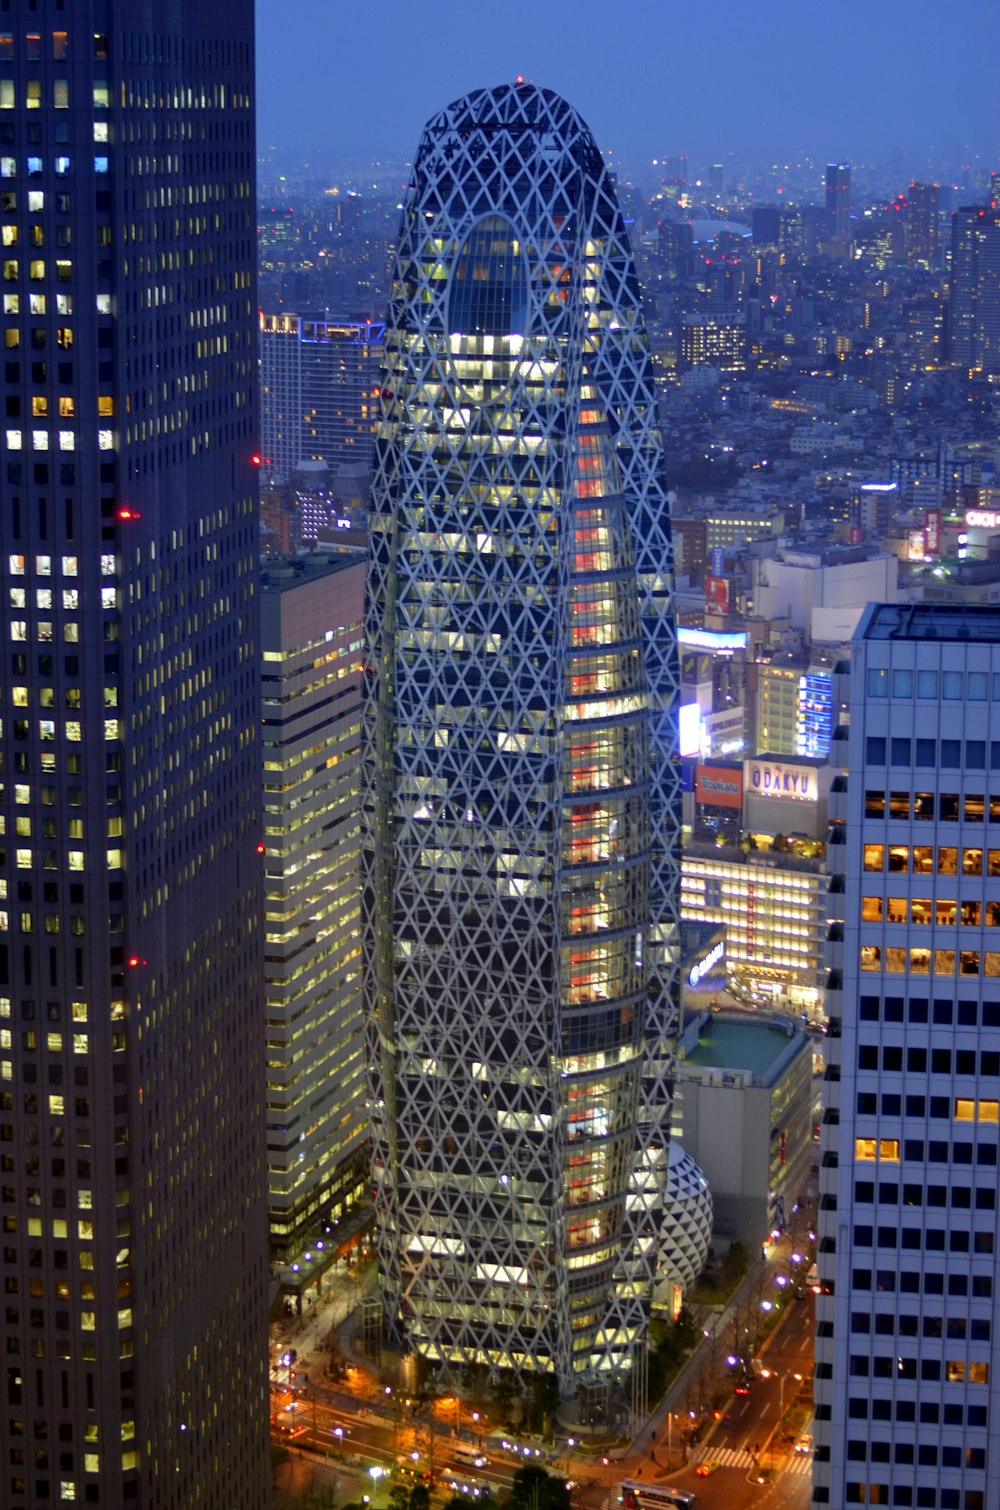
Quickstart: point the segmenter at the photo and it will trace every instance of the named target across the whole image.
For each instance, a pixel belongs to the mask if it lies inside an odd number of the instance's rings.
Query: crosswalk
[[[695,1464],[705,1461],[716,1461],[723,1467],[749,1469],[754,1463],[753,1455],[746,1449],[709,1446],[696,1449],[691,1460]],[[807,1477],[812,1471],[812,1453],[791,1453],[786,1456],[782,1469],[783,1473],[798,1477]],[[770,1452],[764,1455],[765,1465],[770,1466]]]
[[[703,1461],[717,1461],[724,1467],[750,1467],[753,1460],[749,1450],[720,1447],[716,1448],[710,1445],[697,1450],[692,1459],[696,1463]]]

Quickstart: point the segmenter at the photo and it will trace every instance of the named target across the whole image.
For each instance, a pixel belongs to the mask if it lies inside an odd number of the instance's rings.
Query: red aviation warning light
[[[253,453],[250,459],[252,467],[260,467],[262,463],[262,456],[258,453]]]
[[[141,518],[139,511],[127,506],[122,506],[117,511],[116,517],[120,521],[125,522]]]

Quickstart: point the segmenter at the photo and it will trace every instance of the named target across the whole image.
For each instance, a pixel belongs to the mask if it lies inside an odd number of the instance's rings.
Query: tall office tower
[[[839,242],[846,242],[850,240],[850,194],[851,174],[850,165],[843,163],[827,164],[825,175],[825,202],[828,236]]]
[[[378,397],[378,378],[385,325],[370,321],[336,321],[323,316],[260,313],[261,427],[265,480],[291,481],[296,467],[304,461],[325,461],[331,466],[345,463],[366,468],[370,465]]]
[[[990,374],[1000,373],[1000,210],[987,206],[969,206],[958,209],[952,218],[951,275],[949,314],[949,353],[952,364]]]
[[[814,1504],[875,1504],[986,1510],[1000,1502],[1000,1455],[995,1431],[1000,1345],[996,1316],[998,1135],[1000,1119],[1000,847],[1000,798],[993,775],[1000,767],[1000,616],[991,609],[875,605],[866,610],[851,647],[849,777],[837,818],[843,842],[828,851],[841,859],[842,913],[828,990],[830,1019],[821,1151],[816,1363]]]
[[[908,257],[911,262],[926,263],[930,268],[937,265],[940,245],[939,226],[939,185],[913,182],[909,187],[907,198],[908,240]]]
[[[263,725],[268,1090],[267,1097],[271,1251],[288,1289],[308,1285],[334,1248],[322,1240],[325,1227],[340,1223],[367,1188],[366,1127],[367,1080],[363,1036],[360,919],[360,799],[363,607],[366,558],[361,553],[318,554],[314,557],[270,562],[262,583]]]
[[[520,83],[466,96],[434,118],[423,133],[404,208],[387,325],[383,412],[376,435],[368,620],[373,767],[367,919],[374,1082],[375,1185],[388,1313],[426,1357],[553,1374],[563,1395],[593,1384],[627,1355],[644,1330],[665,1187],[677,958],[677,673],[669,534],[649,358],[632,258],[609,178],[589,129],[556,94]]]
[[[0,185],[5,405],[0,502],[4,729],[1,805],[7,841],[0,865],[0,1190],[5,1327],[0,1417],[0,1498],[6,1510],[69,1499],[109,1507],[264,1506],[269,1485],[264,1354],[267,1288],[259,883],[259,684],[256,584],[253,54],[250,0],[150,4],[134,0],[13,0],[0,13]]]

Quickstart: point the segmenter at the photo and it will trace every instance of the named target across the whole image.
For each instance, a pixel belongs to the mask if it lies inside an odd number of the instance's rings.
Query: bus
[[[489,1466],[488,1458],[481,1449],[469,1444],[459,1442],[453,1446],[452,1455],[456,1462],[468,1467],[485,1468]]]
[[[627,1479],[621,1481],[620,1498],[625,1510],[690,1510],[697,1505],[697,1495],[691,1491],[662,1484],[650,1483],[639,1480]]]

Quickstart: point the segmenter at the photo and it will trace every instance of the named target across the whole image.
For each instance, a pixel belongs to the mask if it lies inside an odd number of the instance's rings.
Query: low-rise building
[[[709,1180],[714,1206],[714,1228],[717,1239],[738,1239],[756,1247],[772,1230],[783,1228],[806,1188],[811,1163],[813,1040],[791,1016],[768,1018],[751,1013],[703,1012],[692,1018],[679,1038],[673,1131]]]

